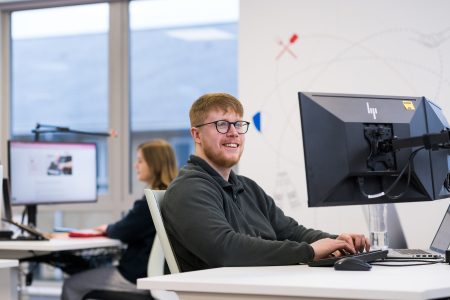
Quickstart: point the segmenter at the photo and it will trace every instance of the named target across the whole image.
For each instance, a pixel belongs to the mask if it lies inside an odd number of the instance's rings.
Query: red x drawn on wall
[[[279,38],[278,43],[282,48],[282,49],[276,57],[276,61],[277,60],[285,53],[289,53],[292,57],[297,58],[296,54],[289,48],[298,40],[298,35],[294,33],[290,38],[288,43],[286,44],[280,39]]]

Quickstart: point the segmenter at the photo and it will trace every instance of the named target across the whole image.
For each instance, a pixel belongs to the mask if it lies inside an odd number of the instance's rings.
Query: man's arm
[[[351,234],[343,233],[338,236],[334,235],[318,230],[308,229],[301,225],[291,218],[284,215],[281,209],[278,208],[273,200],[270,196],[266,195],[265,196],[270,213],[271,222],[278,235],[279,239],[287,239],[302,242],[306,242],[310,244],[314,250],[314,260],[328,257],[331,254],[340,255],[345,252],[352,253],[361,252],[365,250],[369,251],[370,247],[370,243],[368,238],[361,234]]]
[[[162,209],[167,229],[170,235],[189,252],[193,254],[209,267],[232,266],[277,265],[294,264],[313,260],[314,255],[313,249],[308,243],[285,240],[266,240],[259,237],[248,236],[235,231],[229,223],[224,214],[224,206],[219,186],[212,182],[202,178],[186,178],[182,183],[167,191]]]

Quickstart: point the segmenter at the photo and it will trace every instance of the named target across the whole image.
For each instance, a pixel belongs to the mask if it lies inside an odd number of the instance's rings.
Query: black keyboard
[[[308,263],[309,267],[330,267],[334,266],[334,263],[340,259],[346,257],[355,257],[360,259],[366,262],[372,262],[378,260],[382,260],[386,258],[388,253],[388,250],[372,250],[374,251],[365,252],[354,254],[347,255],[336,257],[331,257],[322,259]]]

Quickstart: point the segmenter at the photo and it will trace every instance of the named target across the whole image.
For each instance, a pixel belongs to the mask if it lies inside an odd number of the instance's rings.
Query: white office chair
[[[172,274],[176,273],[180,273],[180,269],[177,262],[174,252],[171,245],[166,231],[164,225],[162,217],[160,210],[160,205],[163,200],[165,192],[164,190],[157,190],[145,189],[144,192],[146,196],[147,202],[149,206],[151,215],[156,229],[157,235],[162,247],[164,254],[166,260],[169,267],[169,269]]]
[[[176,295],[172,292],[160,291],[153,291],[147,295],[139,293],[120,291],[103,290],[99,289],[100,290],[93,290],[91,291],[83,297],[83,300],[95,299],[96,300],[120,300],[124,299],[131,300],[147,300],[152,299],[165,300],[169,300],[178,299]],[[147,272],[148,277],[164,275],[164,267],[165,259],[164,252],[159,239],[158,236],[155,236],[149,256]]]
[[[165,255],[161,244],[158,236],[155,236],[149,258],[147,273],[148,277],[164,275]],[[151,290],[151,294],[154,299],[163,300],[179,300],[178,296],[173,292],[161,290]],[[128,299],[129,298],[123,298]]]
[[[165,261],[164,254],[159,238],[155,236],[150,253],[149,258],[147,272],[147,276],[150,277],[155,276],[164,275],[164,265]]]
[[[98,290],[93,290],[86,294],[83,298],[83,300],[120,300],[124,299],[131,300],[144,300],[157,299],[161,300],[168,299],[177,299],[174,296],[167,292],[163,291],[157,291],[150,293],[147,295],[140,293],[124,291],[118,291],[106,290],[96,289]],[[165,263],[163,248],[162,250],[161,244],[157,236],[155,236],[150,253],[149,258],[147,272],[147,277],[155,276],[164,275],[164,261]]]

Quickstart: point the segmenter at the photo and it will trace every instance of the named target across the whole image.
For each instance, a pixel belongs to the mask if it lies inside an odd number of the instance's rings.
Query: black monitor
[[[440,108],[424,97],[401,97],[299,92],[299,97],[308,199],[308,207],[368,204],[399,202],[427,201],[450,197],[449,171],[450,167],[449,150],[449,126]]]
[[[97,149],[95,143],[54,142],[40,142],[18,141],[8,141],[8,170],[10,185],[10,199],[11,205],[26,205],[32,207],[39,204],[88,203],[97,201]]]

